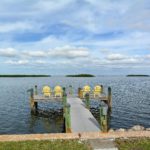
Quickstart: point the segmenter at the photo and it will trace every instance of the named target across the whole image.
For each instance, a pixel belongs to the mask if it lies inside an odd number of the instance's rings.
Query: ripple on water
[[[0,78],[0,124],[0,134],[31,133],[55,133],[63,131],[63,119],[61,111],[61,104],[57,103],[58,104],[40,103],[39,106],[39,114],[35,116],[30,114],[29,100],[28,97],[27,90],[37,84],[40,92],[43,85],[50,85],[52,88],[56,85],[68,86],[71,85],[73,86],[75,92],[77,92],[77,88],[86,85],[84,84],[89,84],[93,87],[97,84],[102,84],[106,87],[111,86],[112,88],[112,95],[113,99],[112,103],[113,109],[112,107],[111,122],[111,128],[129,128],[134,125],[139,124],[146,127],[150,127],[150,78],[136,78],[118,77],[112,76],[114,77],[107,77],[85,78],[68,78],[62,77],[40,78]],[[98,108],[99,104],[97,101],[91,101],[91,106],[96,109],[94,111],[96,119],[98,118],[99,112]],[[59,113],[54,113],[57,109]]]

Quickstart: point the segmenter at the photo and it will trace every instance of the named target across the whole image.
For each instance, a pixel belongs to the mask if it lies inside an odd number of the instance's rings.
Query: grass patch
[[[119,149],[120,150],[150,150],[150,138],[137,138],[139,139],[135,138],[137,139],[131,138],[133,139],[125,139],[127,140],[122,139],[118,139],[116,140],[116,144]]]
[[[89,146],[84,142],[82,142],[78,140],[54,140],[52,141],[48,140],[44,140],[42,141],[27,141],[11,142],[0,142],[0,150],[90,150]]]

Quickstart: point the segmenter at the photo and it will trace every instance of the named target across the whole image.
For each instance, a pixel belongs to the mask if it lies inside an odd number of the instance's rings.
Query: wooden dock
[[[79,90],[78,96],[73,96],[72,92],[67,92],[64,87],[63,89],[63,93],[61,97],[56,97],[56,95],[55,94],[51,94],[51,95],[47,97],[41,94],[38,94],[37,90],[37,86],[35,86],[35,92],[33,88],[28,90],[29,93],[30,91],[30,101],[31,113],[37,113],[38,109],[38,103],[41,102],[60,102],[63,106],[63,112],[65,132],[67,133],[71,133],[92,132],[108,132],[109,126],[109,113],[110,115],[112,104],[111,106],[112,98],[111,89],[109,86],[108,90],[108,94],[107,97],[105,93],[101,93],[98,97],[94,97],[92,93],[87,93],[86,92],[85,97],[82,97],[80,92]],[[90,100],[93,100],[91,99],[96,99],[105,103],[105,105],[99,105],[99,121],[97,121],[90,111]]]
[[[67,103],[69,103],[71,107],[70,108],[71,124],[71,130],[73,133],[76,132],[98,132],[100,131],[100,127],[99,124],[92,114],[86,107],[82,100],[76,97],[68,97],[67,99]]]
[[[34,102],[58,102],[56,101],[61,102],[62,100],[62,98],[60,97],[56,97],[52,96],[50,97],[46,97],[42,95],[34,95]]]

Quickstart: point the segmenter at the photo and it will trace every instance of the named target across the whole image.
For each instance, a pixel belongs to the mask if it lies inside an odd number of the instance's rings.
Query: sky
[[[42,74],[59,75],[85,73],[89,73],[97,75],[115,75],[138,74],[150,74],[150,0],[1,0],[0,3],[0,74]]]

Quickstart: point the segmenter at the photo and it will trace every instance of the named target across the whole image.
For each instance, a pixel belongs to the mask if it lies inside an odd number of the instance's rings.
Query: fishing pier
[[[31,112],[35,114],[38,110],[38,103],[41,102],[48,102],[55,103],[56,101],[62,103],[63,109],[63,115],[64,119],[65,131],[67,133],[71,133],[92,132],[107,132],[109,129],[109,122],[112,106],[112,98],[111,89],[112,88],[108,87],[107,95],[105,94],[104,89],[102,85],[96,85],[92,91],[90,86],[87,85],[82,88],[78,88],[78,93],[76,94],[73,93],[73,89],[71,85],[69,88],[61,88],[60,86],[56,86],[53,91],[49,86],[47,86],[43,87],[42,94],[40,94],[39,95],[37,86],[27,91],[30,92],[30,102]],[[99,120],[96,120],[90,110],[90,101],[93,99],[103,102],[103,103],[99,105]]]

